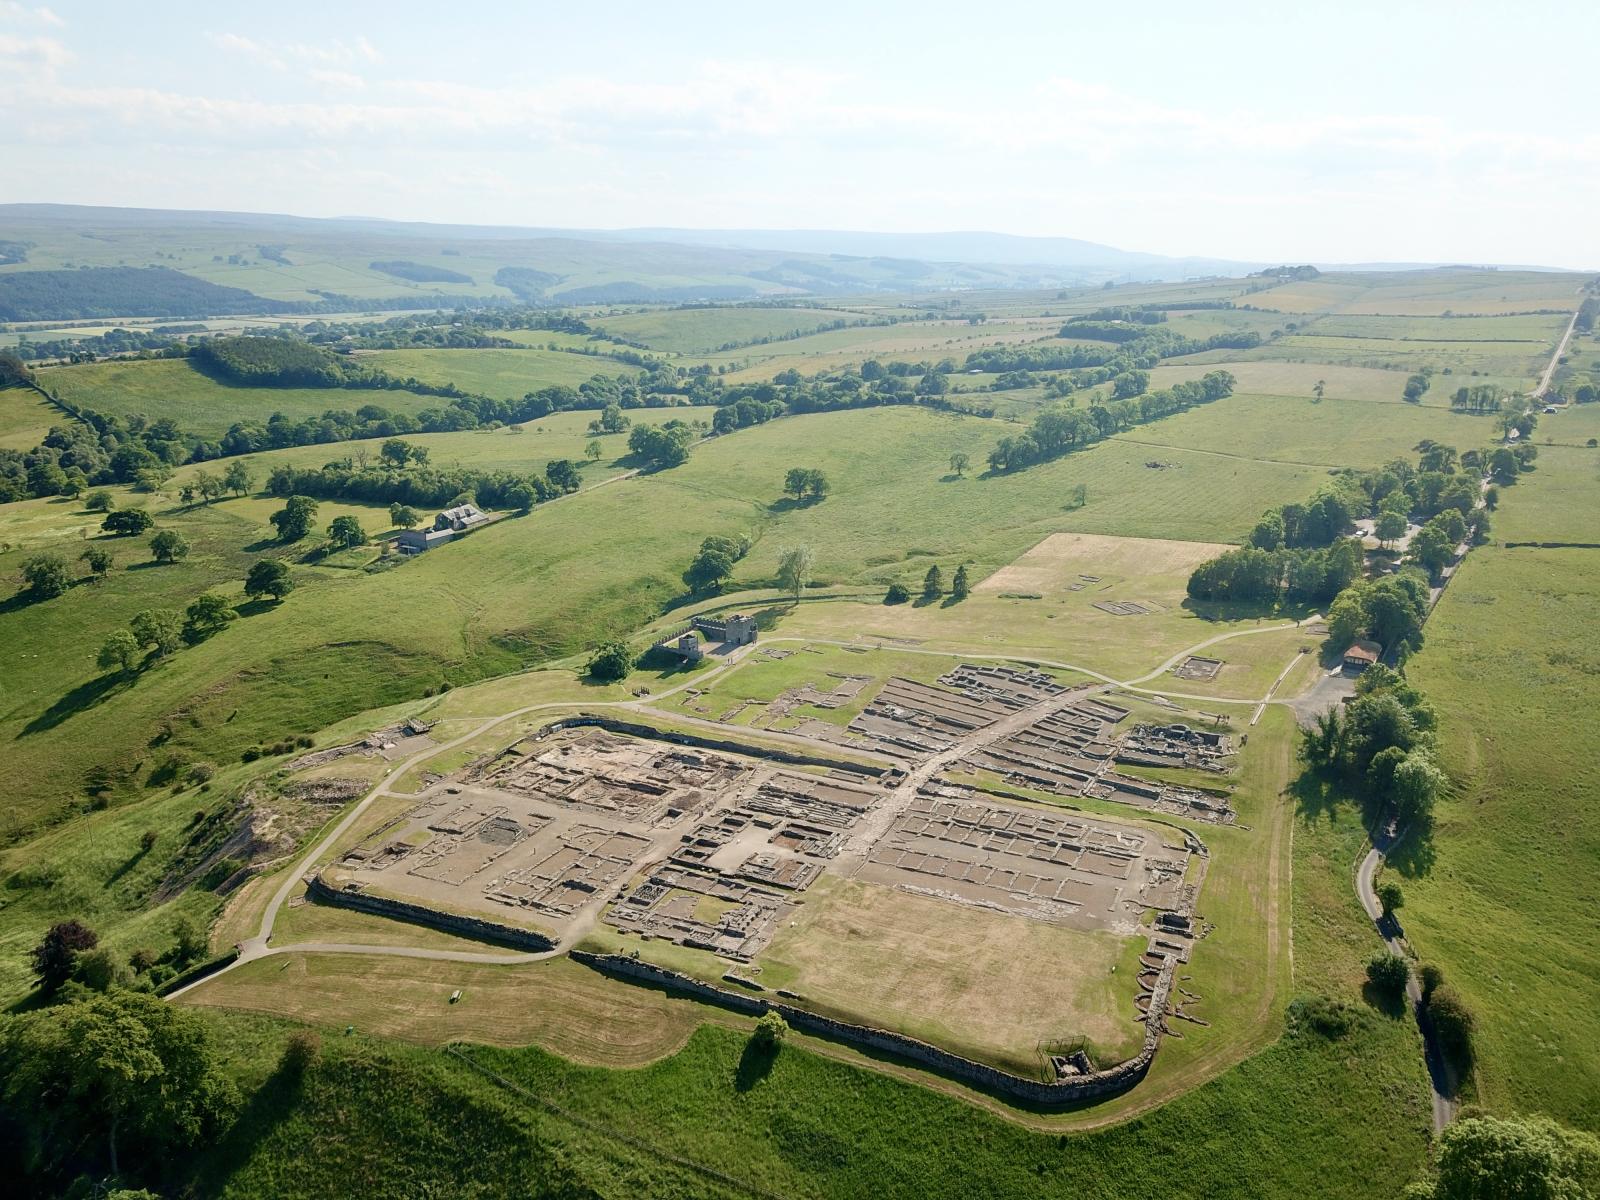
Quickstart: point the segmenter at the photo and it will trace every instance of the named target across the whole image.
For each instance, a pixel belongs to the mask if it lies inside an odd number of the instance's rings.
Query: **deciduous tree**
[[[329,539],[336,548],[347,549],[366,544],[368,538],[358,519],[351,515],[342,515],[333,519],[328,527],[327,532]]]
[[[155,561],[165,563],[174,563],[188,555],[191,548],[188,540],[175,530],[167,529],[155,533],[150,542],[150,548]]]
[[[141,647],[132,633],[126,630],[119,630],[109,634],[101,646],[98,656],[98,665],[105,670],[117,669],[125,674],[131,672]]]
[[[53,992],[70,978],[79,954],[98,945],[98,938],[94,931],[78,920],[73,919],[53,924],[30,953],[30,961],[40,987],[47,992]]]
[[[814,557],[812,550],[806,546],[797,546],[781,551],[777,574],[780,587],[793,595],[797,602],[803,589],[810,578]]]
[[[295,586],[287,564],[275,559],[261,559],[252,565],[244,584],[244,593],[252,598],[269,595],[280,602]]]
[[[32,555],[22,563],[21,569],[27,593],[36,599],[49,599],[63,595],[72,584],[67,561],[59,554],[51,552]]]
[[[302,496],[291,496],[283,508],[272,514],[269,519],[277,531],[278,540],[285,543],[293,542],[305,537],[310,531],[318,509],[317,500]]]

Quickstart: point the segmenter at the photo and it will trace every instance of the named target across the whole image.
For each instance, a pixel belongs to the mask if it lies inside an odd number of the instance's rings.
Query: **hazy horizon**
[[[643,228],[911,233],[980,232],[1077,239],[1142,253],[1259,262],[1519,264],[1582,269],[1600,266],[1600,239],[1587,208],[1600,189],[1600,143],[1580,99],[1600,25],[1592,7],[1549,3],[1508,17],[1438,5],[1362,9],[1346,21],[1251,5],[1203,12],[1155,3],[1134,14],[1068,13],[1010,3],[985,8],[921,5],[859,11],[830,3],[809,7],[805,23],[722,5],[686,15],[630,5],[600,13],[508,11],[457,16],[361,3],[330,9],[295,3],[243,14],[182,2],[155,11],[0,2],[0,143],[9,162],[0,200],[613,231]]]

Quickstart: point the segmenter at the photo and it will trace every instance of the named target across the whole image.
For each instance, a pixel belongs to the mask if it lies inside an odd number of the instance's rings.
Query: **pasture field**
[[[968,354],[987,346],[1029,343],[1053,335],[1060,326],[1060,319],[1015,319],[989,321],[981,325],[969,325],[965,320],[908,322],[893,326],[867,326],[830,331],[783,342],[705,355],[705,361],[727,368],[726,378],[731,384],[767,380],[781,372],[793,369],[806,376],[832,371],[875,357],[885,363],[896,360],[937,362],[948,357],[960,364]]]
[[[1160,456],[1174,466],[1152,470],[1148,449],[1109,442],[1013,474],[955,477],[949,466],[949,455],[960,450],[980,465],[999,437],[1017,431],[1005,422],[906,407],[808,415],[775,422],[705,444],[686,465],[661,479],[687,492],[742,504],[748,526],[763,535],[734,573],[737,584],[772,579],[782,547],[799,543],[816,551],[814,578],[818,583],[919,584],[928,567],[939,562],[947,580],[962,561],[975,581],[1056,530],[1216,542],[1242,535],[1277,497],[1303,497],[1313,493],[1322,468],[1167,450]],[[795,504],[781,495],[784,471],[794,464],[821,468],[830,480],[830,494],[821,503]],[[1086,503],[1077,507],[1073,489],[1081,482],[1087,489]]]
[[[580,1064],[623,1068],[642,1066],[677,1052],[709,1014],[706,1007],[662,993],[621,984],[563,957],[538,964],[507,965],[294,952],[250,963],[195,990],[184,1001],[199,1007],[285,1017],[329,1025],[344,1018],[362,1033],[437,1046],[459,1039],[504,1046],[536,1045]],[[452,1006],[448,996],[459,987],[463,999]],[[405,925],[409,935],[433,932]],[[393,927],[396,923],[369,917],[374,924]],[[481,952],[482,943],[461,943]]]
[[[586,485],[608,478],[628,469],[624,462],[627,456],[626,435],[591,435],[586,428],[598,413],[584,410],[552,414],[516,427],[433,434],[407,434],[405,441],[428,450],[430,465],[517,473],[542,472],[550,460],[565,458],[578,463]],[[377,461],[383,439],[366,439],[266,451],[246,457],[260,487],[274,468],[282,463],[296,468],[317,468],[328,462],[366,454],[368,461]],[[658,424],[672,419],[710,422],[715,408],[685,407],[628,410],[627,416],[634,424]],[[179,468],[167,490],[183,486],[199,470],[217,471],[215,462]],[[584,455],[587,443],[598,439],[604,453],[592,463]]]
[[[281,388],[233,386],[208,377],[184,359],[111,361],[40,369],[36,372],[41,386],[64,401],[115,416],[143,415],[151,419],[174,418],[182,430],[215,440],[237,421],[264,423],[277,412],[296,420],[319,416],[330,410],[352,411],[369,404],[414,415],[426,408],[439,408],[448,401],[401,390],[325,388]]]
[[[358,358],[401,379],[415,379],[435,387],[453,383],[465,391],[511,401],[541,388],[560,385],[575,388],[595,376],[636,376],[640,369],[603,356],[534,349],[409,349],[361,352]],[[433,398],[433,407],[449,403],[445,399]]]
[[[575,334],[552,330],[522,329],[495,330],[495,336],[535,349],[596,350],[605,353],[608,349],[608,344],[587,334]]]
[[[1344,337],[1441,343],[1508,342],[1528,342],[1551,353],[1567,326],[1570,312],[1557,312],[1496,316],[1418,317],[1349,315],[1327,315],[1301,325],[1301,331],[1323,337]]]
[[[1540,445],[1542,454],[1544,444],[1549,443],[1566,446],[1587,448],[1588,438],[1600,438],[1600,403],[1570,404],[1557,414],[1542,416],[1534,437],[1535,442]]]
[[[1507,376],[1525,379],[1524,387],[1532,385],[1548,360],[1551,348],[1534,343],[1513,341],[1431,342],[1379,338],[1330,337],[1313,334],[1290,334],[1263,345],[1250,352],[1255,357],[1415,372],[1429,366],[1440,373],[1448,365],[1456,376],[1469,375],[1472,369],[1489,376]]]
[[[1483,547],[1470,554],[1427,625],[1427,644],[1410,669],[1437,709],[1442,762],[1455,786],[1438,807],[1431,841],[1409,845],[1395,863],[1407,898],[1403,919],[1409,939],[1424,961],[1439,963],[1476,1015],[1476,1099],[1496,1112],[1535,1110],[1591,1130],[1600,1107],[1600,1065],[1592,1051],[1600,1026],[1592,981],[1600,974],[1600,947],[1593,936],[1594,865],[1600,858],[1600,771],[1594,751],[1593,718],[1600,695],[1600,645],[1593,616],[1600,601],[1600,550]],[[1541,450],[1537,471],[1504,490],[1495,536],[1547,540],[1596,540],[1594,515],[1600,491],[1592,452]],[[1585,479],[1551,461],[1582,453],[1588,457]]]
[[[1236,376],[1236,393],[1311,399],[1318,380],[1325,384],[1324,394],[1326,402],[1349,400],[1398,404],[1406,403],[1402,397],[1409,372],[1386,368],[1342,366],[1279,359],[1233,360],[1218,355],[1240,352],[1209,352],[1168,360],[1152,370],[1150,387],[1156,390],[1203,376],[1208,371],[1224,369]],[[1448,408],[1451,393],[1459,386],[1494,384],[1512,392],[1527,385],[1523,377],[1436,376],[1430,389],[1422,396],[1420,407]]]
[[[28,451],[40,444],[52,425],[68,423],[71,418],[49,404],[33,390],[21,387],[0,389],[0,449]]]
[[[1487,447],[1498,436],[1494,417],[1469,415],[1435,407],[1366,404],[1254,395],[1237,392],[1229,398],[1114,436],[1111,441],[1131,446],[1170,448],[1264,462],[1270,461],[1328,468],[1378,466],[1397,457],[1408,457],[1414,444],[1427,438],[1464,449]]]
[[[1504,315],[1549,309],[1574,309],[1583,275],[1542,272],[1441,270],[1376,274],[1338,274],[1315,280],[1290,282],[1243,296],[1239,302],[1288,313],[1334,313],[1391,316]]]
[[[1577,445],[1539,445],[1533,471],[1521,474],[1514,485],[1500,488],[1501,502],[1493,517],[1492,535],[1498,541],[1600,542],[1600,449]],[[1535,443],[1551,428],[1542,423],[1564,419],[1546,416],[1535,433]]]
[[[862,315],[845,310],[814,307],[776,308],[717,307],[662,309],[595,318],[589,324],[610,334],[672,355],[706,355],[729,345],[814,330],[835,320],[860,321]]]

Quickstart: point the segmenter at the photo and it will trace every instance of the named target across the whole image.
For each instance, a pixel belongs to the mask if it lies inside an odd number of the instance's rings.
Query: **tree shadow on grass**
[[[1408,1010],[1408,999],[1403,989],[1398,991],[1378,987],[1369,980],[1362,985],[1362,994],[1364,999],[1370,1006],[1393,1020],[1405,1016]]]
[[[34,604],[42,601],[30,589],[24,589],[0,602],[0,616],[29,607]]]
[[[748,1092],[765,1079],[772,1069],[779,1051],[777,1046],[766,1044],[752,1036],[746,1042],[735,1072],[735,1088],[739,1093]]]
[[[217,1194],[223,1182],[252,1157],[258,1145],[267,1140],[278,1126],[293,1115],[300,1105],[305,1087],[304,1073],[281,1063],[252,1095],[222,1137],[194,1161],[183,1166],[193,1170],[195,1177],[200,1183],[199,1194]]]
[[[67,692],[50,707],[23,727],[21,734],[26,736],[54,729],[75,715],[97,706],[132,684],[134,676],[117,673],[106,673],[90,680]]]
[[[1309,822],[1325,817],[1331,820],[1342,806],[1353,802],[1346,792],[1338,786],[1336,781],[1322,772],[1306,769],[1288,786],[1287,793],[1294,802],[1298,814]]]
[[[1436,858],[1436,853],[1433,842],[1433,821],[1431,816],[1422,816],[1413,819],[1401,839],[1385,852],[1386,864],[1406,878],[1416,878],[1430,874]]]
[[[109,890],[136,866],[147,856],[148,851],[141,847],[120,864],[105,880],[104,889]]]
[[[246,618],[258,615],[276,608],[280,602],[264,597],[258,597],[243,602],[235,607],[235,612],[239,618]]]

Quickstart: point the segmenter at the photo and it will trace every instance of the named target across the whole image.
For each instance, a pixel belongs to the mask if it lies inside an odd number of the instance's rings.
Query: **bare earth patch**
[[[1061,532],[1052,534],[1010,564],[990,575],[973,589],[980,593],[1050,593],[1082,582],[1081,574],[1125,579],[1190,571],[1200,564],[1236,547],[1222,544]]]

